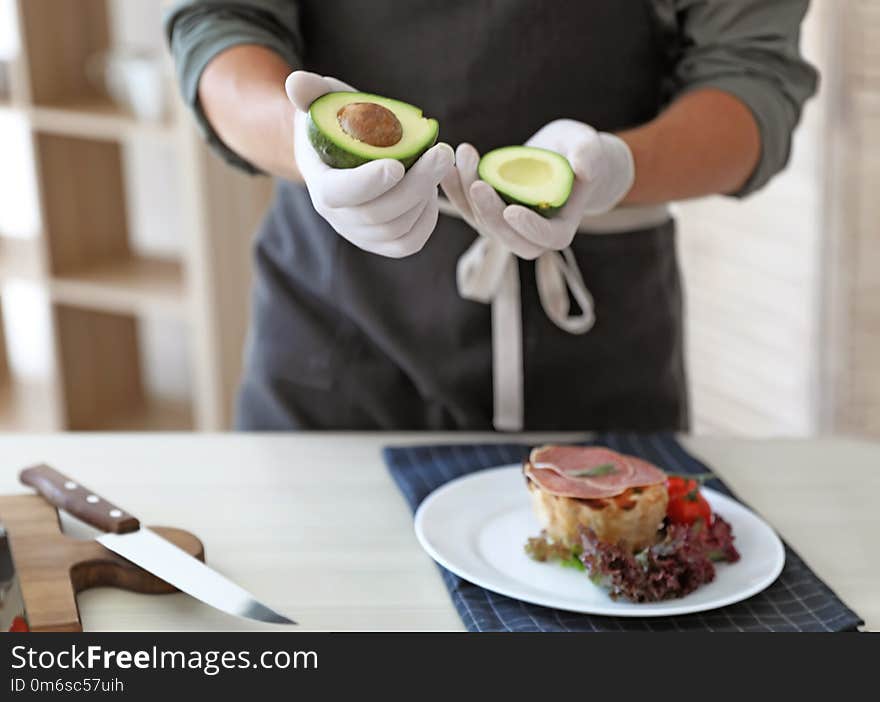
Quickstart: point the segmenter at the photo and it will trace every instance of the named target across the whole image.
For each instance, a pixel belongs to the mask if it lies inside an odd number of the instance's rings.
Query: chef
[[[237,427],[248,430],[321,429],[407,430],[675,430],[688,428],[688,402],[683,360],[683,302],[669,202],[713,194],[743,198],[761,188],[786,165],[803,104],[816,91],[817,75],[799,54],[799,31],[807,0],[231,0],[187,0],[170,8],[165,22],[183,93],[208,141],[229,164],[277,178],[274,202],[258,234],[252,317],[237,411]],[[418,106],[440,123],[440,140],[408,170],[389,158],[350,169],[333,169],[322,163],[306,138],[305,114],[313,100],[328,92],[353,89],[393,97]],[[558,217],[548,220],[521,206],[507,205],[476,173],[480,153],[518,143],[551,149],[567,157],[576,176],[572,194]]]

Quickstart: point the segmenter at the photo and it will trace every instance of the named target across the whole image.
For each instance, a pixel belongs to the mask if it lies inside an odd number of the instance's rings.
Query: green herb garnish
[[[589,469],[570,472],[567,475],[574,477],[600,477],[618,472],[616,466],[612,463],[604,463]]]
[[[525,553],[534,560],[541,562],[556,562],[564,567],[571,568],[582,571],[586,569],[580,559],[582,548],[579,544],[571,547],[549,538],[543,531],[540,536],[529,538],[525,546]]]
[[[700,485],[704,484],[706,481],[714,479],[717,477],[713,473],[709,472],[698,474],[672,473],[666,472],[667,477],[674,477],[686,480],[692,480],[696,482]]]

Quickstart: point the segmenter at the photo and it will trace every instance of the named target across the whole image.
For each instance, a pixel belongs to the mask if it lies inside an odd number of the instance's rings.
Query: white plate
[[[602,615],[627,616],[670,616],[710,610],[743,600],[763,590],[777,578],[784,565],[784,547],[773,529],[747,508],[720,493],[704,488],[703,493],[713,509],[731,524],[741,558],[736,564],[717,564],[715,580],[683,598],[656,603],[639,604],[612,600],[604,590],[592,584],[583,572],[562,567],[554,563],[539,563],[528,557],[523,548],[528,538],[537,535],[541,528],[532,510],[520,466],[515,465],[480,471],[455,480],[437,489],[422,502],[415,515],[415,529],[418,540],[431,557],[453,573],[479,586],[519,600],[564,610]]]

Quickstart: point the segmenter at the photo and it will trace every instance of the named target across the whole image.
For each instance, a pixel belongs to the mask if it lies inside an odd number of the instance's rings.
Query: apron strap
[[[524,420],[524,376],[521,301],[519,271],[516,258],[502,243],[479,235],[473,245],[459,258],[456,274],[458,292],[464,298],[492,306],[492,343],[494,426],[498,431],[521,431]],[[536,283],[543,311],[556,326],[571,334],[586,334],[595,323],[593,299],[571,249],[567,248],[562,251],[547,251],[536,259]],[[579,233],[615,233],[660,225],[669,219],[669,210],[665,205],[657,207],[621,208],[599,218],[591,218],[579,227]],[[441,212],[459,217],[457,210],[441,198]],[[571,315],[570,298],[577,302],[581,312]],[[591,227],[604,218],[602,230],[589,231]]]

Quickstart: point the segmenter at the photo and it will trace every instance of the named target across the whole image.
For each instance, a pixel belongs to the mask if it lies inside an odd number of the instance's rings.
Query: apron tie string
[[[524,377],[522,321],[519,270],[516,256],[501,243],[480,234],[458,261],[456,275],[458,292],[463,298],[484,304],[491,304],[494,425],[498,431],[521,431],[524,420]],[[595,324],[594,302],[570,247],[560,251],[547,251],[536,259],[536,283],[542,308],[550,320],[560,329],[572,334],[586,334]],[[616,233],[661,225],[670,218],[668,206],[620,209],[582,223],[579,233]],[[459,212],[441,198],[441,212],[460,218]],[[572,314],[571,302],[572,297],[580,309],[580,313]]]
[[[493,423],[496,429],[504,431],[519,431],[523,428],[524,402],[523,340],[519,273],[516,257],[500,242],[482,236],[460,257],[457,267],[458,292],[463,298],[492,305],[492,334],[494,413]],[[572,252],[568,247],[563,252],[547,251],[536,260],[536,281],[542,306],[548,317],[561,329],[573,334],[585,334],[594,324],[593,302]],[[580,314],[571,315],[569,292],[581,308]]]

